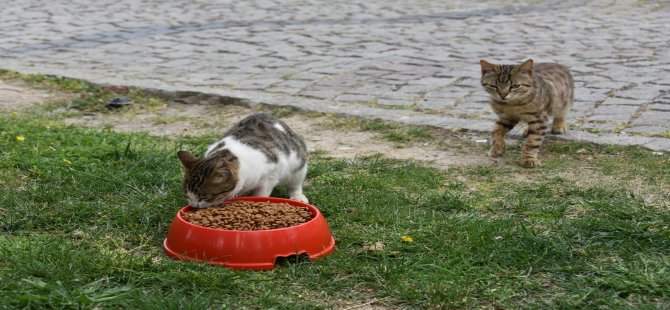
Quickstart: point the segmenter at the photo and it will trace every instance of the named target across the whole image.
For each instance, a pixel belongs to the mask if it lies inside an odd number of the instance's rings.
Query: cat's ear
[[[533,72],[533,61],[532,59],[528,59],[517,67],[517,72],[527,72],[532,74]]]
[[[236,173],[236,167],[231,167],[230,163],[224,159],[218,159],[214,167],[215,171],[217,171],[219,176],[221,176],[225,179],[228,178]],[[223,180],[218,180],[221,181]]]
[[[217,170],[221,170],[225,171],[230,170],[230,166],[228,162],[224,159],[218,159],[215,165],[215,169]]]
[[[182,163],[184,167],[188,170],[190,170],[193,166],[199,159],[195,156],[189,152],[185,151],[180,151],[176,154]]]
[[[482,74],[497,72],[498,71],[497,66],[488,62],[484,60],[480,60],[480,63]]]

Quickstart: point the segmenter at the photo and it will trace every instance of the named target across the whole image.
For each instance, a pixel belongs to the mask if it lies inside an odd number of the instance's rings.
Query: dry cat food
[[[193,224],[206,227],[231,230],[264,230],[281,228],[293,226],[308,222],[313,216],[308,207],[296,206],[285,203],[257,202],[240,200],[231,202],[219,207],[196,209],[190,212],[183,213],[182,216],[185,220]]]

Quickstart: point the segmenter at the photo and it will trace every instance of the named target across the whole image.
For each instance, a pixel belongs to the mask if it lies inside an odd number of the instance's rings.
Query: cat
[[[184,167],[184,173],[182,187],[189,204],[195,208],[205,208],[221,205],[225,200],[238,196],[269,196],[274,188],[279,185],[285,186],[290,199],[308,203],[308,199],[303,193],[302,185],[306,175],[308,166],[306,145],[303,139],[290,129],[286,123],[268,114],[262,113],[255,113],[243,119],[229,129],[222,138],[209,146],[203,158],[199,158],[186,151],[179,151],[177,155]]]
[[[566,66],[555,63],[540,63],[534,64],[531,58],[518,65],[503,65],[491,64],[484,60],[480,60],[482,74],[481,83],[484,88],[490,95],[490,105],[498,117],[492,132],[492,146],[487,154],[491,157],[499,157],[503,155],[505,150],[505,136],[520,121],[527,123],[528,127],[524,134],[526,140],[522,150],[521,165],[525,167],[539,167],[541,164],[537,156],[548,128],[549,116],[554,117],[550,133],[557,134],[562,134],[566,132],[566,117],[572,106],[574,88],[572,75]]]

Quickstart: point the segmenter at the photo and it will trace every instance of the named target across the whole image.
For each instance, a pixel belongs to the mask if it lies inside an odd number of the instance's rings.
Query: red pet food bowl
[[[174,259],[200,262],[237,269],[266,270],[274,269],[276,259],[297,255],[306,254],[310,260],[315,260],[327,255],[335,249],[335,242],[325,219],[319,210],[311,205],[292,200],[272,197],[238,197],[228,201],[244,200],[258,202],[285,203],[296,206],[308,207],[313,216],[310,221],[296,226],[267,230],[230,230],[210,228],[193,224],[185,220],[181,215],[194,209],[189,206],[182,208],[173,219],[163,244],[165,252]]]

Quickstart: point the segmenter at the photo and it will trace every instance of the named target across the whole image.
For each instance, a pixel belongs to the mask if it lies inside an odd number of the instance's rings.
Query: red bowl
[[[166,253],[175,259],[207,263],[237,269],[266,270],[273,269],[277,258],[288,257],[295,255],[307,254],[310,260],[315,260],[327,255],[335,249],[335,243],[325,219],[319,210],[314,206],[293,200],[270,197],[239,197],[227,201],[243,200],[259,202],[285,203],[296,206],[308,207],[313,216],[312,220],[299,225],[284,228],[268,230],[230,230],[210,228],[193,224],[183,219],[182,214],[194,210],[189,206],[184,207],[177,213],[170,226],[163,246]]]

